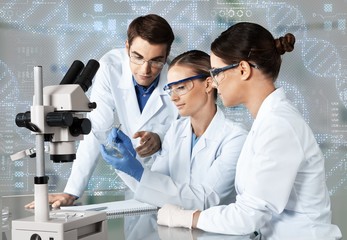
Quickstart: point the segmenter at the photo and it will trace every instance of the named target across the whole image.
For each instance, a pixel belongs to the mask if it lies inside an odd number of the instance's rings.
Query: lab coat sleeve
[[[288,201],[297,173],[298,169],[304,158],[304,156],[300,141],[289,123],[284,119],[277,119],[274,117],[263,122],[264,126],[258,126],[261,130],[255,133],[254,140],[242,151],[253,151],[252,159],[244,159],[240,158],[239,161],[251,161],[251,164],[246,165],[248,169],[237,169],[242,175],[242,187],[235,203],[225,206],[213,207],[202,212],[198,221],[197,227],[203,230],[227,234],[234,234],[238,235],[251,233],[261,228],[266,222],[270,221],[273,213],[280,214],[284,209]]]
[[[132,192],[135,192],[138,184],[138,181],[133,177],[121,171],[117,170],[114,171],[117,173],[117,174],[127,186]]]
[[[96,167],[99,155],[99,143],[92,133],[87,136],[85,136],[84,140],[80,142],[76,155],[76,159],[73,163],[71,173],[67,183],[65,187],[64,192],[76,196],[81,197],[88,184],[89,180],[92,175],[93,171]]]
[[[221,199],[231,195],[229,194],[234,191],[234,183],[236,163],[247,133],[244,129],[235,129],[234,133],[230,133],[228,138],[224,140],[220,146],[212,147],[219,144],[211,142],[210,147],[211,151],[209,155],[215,158],[212,164],[209,168],[207,172],[201,172],[204,180],[200,182],[195,180],[185,183],[174,181],[170,174],[170,169],[168,165],[168,156],[163,148],[163,153],[156,159],[151,171],[144,171],[142,178],[136,190],[135,198],[139,200],[151,203],[160,207],[167,203],[179,205],[187,209],[198,209],[202,210],[212,206],[220,204]],[[164,148],[169,144],[173,144],[165,141],[170,141],[170,137],[165,137],[164,144]],[[209,157],[205,154],[201,154],[200,158],[194,161],[204,161],[204,157]],[[189,157],[182,161],[190,161]],[[169,154],[172,154],[169,149]]]
[[[156,153],[151,156],[150,158],[154,161],[151,167],[151,170],[156,171],[158,171],[167,175],[169,175],[168,163],[165,159],[169,158],[168,157],[167,153],[168,144],[167,140],[164,140],[162,149],[160,150],[160,154]],[[136,188],[138,190],[139,182],[131,176],[123,172],[116,170],[116,172],[127,186],[128,186],[131,191],[136,192]],[[169,134],[166,134],[169,136],[172,130],[171,127],[168,131]],[[146,172],[146,166],[142,163],[143,167],[144,165],[145,171],[143,172]],[[142,178],[144,175],[143,173]],[[171,137],[166,138],[167,139]],[[141,189],[140,186],[139,189]],[[140,200],[142,199],[137,199]]]
[[[66,186],[64,192],[80,197],[82,196],[83,192],[86,188],[89,180],[92,175],[98,160],[100,143],[98,139],[102,141],[106,139],[108,131],[111,129],[114,121],[114,104],[109,87],[109,75],[110,77],[109,69],[106,63],[100,62],[100,67],[95,77],[91,90],[90,101],[97,103],[97,108],[87,114],[92,124],[92,132],[84,136],[84,140],[80,141],[75,160],[73,163],[71,173]]]
[[[235,201],[236,192],[235,191],[235,175],[237,162],[243,145],[247,136],[247,132],[243,129],[235,126],[229,134],[226,140],[220,145],[219,149],[216,153],[216,158],[212,165],[208,171],[205,175],[204,179],[200,185],[197,187],[200,188],[201,194],[205,195],[204,200],[204,205],[203,209],[206,209],[216,205],[227,204]],[[201,161],[205,160],[203,155],[196,161]]]

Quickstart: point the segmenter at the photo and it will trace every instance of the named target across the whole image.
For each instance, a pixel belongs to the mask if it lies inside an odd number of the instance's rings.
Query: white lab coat
[[[155,156],[155,160],[152,166],[151,171],[147,169],[144,172],[140,181],[135,188],[134,198],[160,207],[166,203],[170,203],[182,206],[191,209],[203,209],[220,204],[227,204],[235,201],[235,191],[234,184],[236,163],[242,147],[247,135],[247,131],[239,124],[226,119],[222,111],[218,108],[216,113],[210,124],[203,135],[199,139],[191,152],[192,132],[190,118],[187,117],[176,120],[170,128],[165,136],[160,155]]]
[[[134,86],[127,53],[125,49],[113,49],[104,55],[99,61],[100,67],[94,79],[91,89],[90,102],[97,102],[97,108],[88,114],[92,124],[92,132],[84,137],[84,140],[80,142],[72,169],[70,177],[66,186],[64,192],[78,196],[81,196],[86,187],[96,165],[98,159],[100,142],[98,139],[104,140],[111,128],[120,123],[124,133],[131,137],[136,131],[151,131],[157,133],[162,141],[166,131],[177,117],[177,109],[172,103],[170,96],[163,91],[163,87],[167,81],[167,66],[165,65],[161,72],[159,82],[141,113],[139,107]],[[134,148],[138,145],[139,138],[132,141]]]
[[[262,104],[245,143],[239,158],[236,173],[235,185],[238,194],[236,203],[225,206],[220,206],[208,209],[200,214],[197,227],[203,230],[229,234],[245,234],[260,230],[265,239],[277,240],[296,239],[314,240],[321,239],[341,239],[341,233],[337,226],[331,224],[330,200],[325,181],[324,158],[311,130],[299,113],[286,98],[283,89],[280,88],[268,96]]]

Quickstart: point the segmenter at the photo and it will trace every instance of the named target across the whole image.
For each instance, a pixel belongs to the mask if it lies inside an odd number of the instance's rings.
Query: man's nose
[[[149,62],[147,61],[146,61],[142,64],[141,69],[143,73],[147,73],[151,72],[151,66]]]

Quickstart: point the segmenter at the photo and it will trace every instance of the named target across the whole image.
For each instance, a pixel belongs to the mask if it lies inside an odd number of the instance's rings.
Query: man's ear
[[[239,65],[241,73],[241,79],[244,80],[248,80],[250,78],[252,69],[251,68],[251,67],[247,61],[241,61]]]
[[[130,48],[130,46],[128,40],[126,40],[125,45],[127,51],[129,54]]]

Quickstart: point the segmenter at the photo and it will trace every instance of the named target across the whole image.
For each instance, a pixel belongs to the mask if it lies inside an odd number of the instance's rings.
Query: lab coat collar
[[[162,97],[161,97],[157,87],[152,93],[145,106],[140,117],[140,122],[143,123],[144,123],[154,116],[164,105]],[[139,128],[141,127],[140,125]]]
[[[167,97],[169,98],[168,94],[164,92],[163,88],[166,83],[167,67],[165,65],[160,74],[159,81],[157,86],[152,93],[145,106],[140,117],[137,128],[139,129],[150,119],[159,111],[164,107],[165,107],[163,98]]]
[[[266,113],[270,111],[275,108],[278,104],[280,102],[284,99],[286,99],[286,96],[283,88],[281,87],[279,88],[278,88],[264,99],[263,103],[262,103],[257,115],[257,117],[259,116],[263,116],[265,112]]]
[[[211,122],[204,133],[200,138],[193,149],[192,154],[192,158],[193,158],[210,143],[215,141],[215,139],[219,138],[217,137],[223,130],[224,132],[225,121],[225,117],[221,109],[217,106],[217,111]],[[190,130],[190,135],[192,135],[191,124],[189,124]]]
[[[256,118],[253,123],[252,128],[253,129],[257,127],[258,122],[262,122],[261,121],[262,118],[267,116],[269,112],[270,112],[277,107],[277,106],[282,100],[286,99],[286,96],[283,88],[281,87],[279,88],[278,88],[273,92],[265,98],[258,111]]]
[[[225,130],[224,129],[226,119],[224,114],[221,109],[217,106],[217,110],[216,113],[208,127],[203,135],[205,135],[205,138],[210,141],[215,141],[215,139],[217,139],[221,132]]]
[[[160,109],[164,106],[163,95],[169,96],[164,92],[163,88],[166,83],[167,69],[168,69],[167,64],[165,64],[160,74],[159,81],[157,86],[152,93],[151,97],[147,101],[146,105],[141,113],[139,108],[132,78],[133,76],[130,67],[130,60],[128,55],[125,49],[121,52],[123,61],[129,64],[122,64],[122,73],[119,81],[117,81],[117,88],[125,90],[123,91],[124,95],[124,100],[126,105],[132,108],[131,114],[136,123],[132,129],[133,132],[139,131]]]
[[[132,79],[132,74],[130,66],[130,60],[125,50],[123,52],[123,61],[127,63],[128,64],[122,64],[122,73],[121,78],[118,82],[118,86],[117,87],[121,89],[130,89],[134,87],[133,82],[128,80],[131,79]]]

